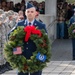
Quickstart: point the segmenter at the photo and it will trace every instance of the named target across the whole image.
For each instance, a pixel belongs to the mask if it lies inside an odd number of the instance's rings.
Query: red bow
[[[31,34],[35,34],[39,35],[40,38],[41,36],[42,35],[40,30],[38,28],[37,30],[35,26],[27,26],[24,28],[24,32],[26,32],[25,41],[27,42],[31,35]]]

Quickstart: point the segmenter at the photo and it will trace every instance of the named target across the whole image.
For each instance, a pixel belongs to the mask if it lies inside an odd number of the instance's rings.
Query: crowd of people
[[[68,27],[71,25],[69,23],[71,18],[74,14],[75,8],[74,10],[75,6],[74,4],[71,4],[67,2],[58,2],[57,7],[57,23],[58,21],[57,26],[57,38],[59,39],[64,38],[62,39],[67,38],[68,38]]]
[[[16,12],[18,12],[20,10],[25,11],[25,2],[26,4],[25,0],[22,0],[21,2],[14,4],[14,2],[12,1],[7,2],[5,1],[0,2],[0,9],[3,9],[5,11],[12,10]],[[40,14],[44,14],[45,12],[45,2],[43,1],[39,3],[36,1],[29,1],[29,3],[33,4],[38,10],[40,13]]]

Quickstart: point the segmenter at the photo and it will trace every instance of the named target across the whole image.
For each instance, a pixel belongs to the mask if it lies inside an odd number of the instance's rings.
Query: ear
[[[36,16],[40,15],[38,14],[40,13],[36,11]]]

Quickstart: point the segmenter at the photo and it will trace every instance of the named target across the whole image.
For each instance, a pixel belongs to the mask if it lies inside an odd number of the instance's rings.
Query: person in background
[[[16,21],[16,23],[19,21],[24,20],[24,18],[23,11],[21,9],[18,13],[18,17]]]
[[[70,27],[73,22],[75,25],[75,8],[73,9],[74,13],[73,15],[70,19],[70,21],[68,27]]]
[[[14,11],[13,10],[9,10],[6,14],[6,18],[5,23],[8,27],[8,32],[15,26],[16,22],[15,16],[14,15]]]
[[[45,14],[44,9],[42,5],[42,3],[40,3],[39,6],[39,10],[40,14]]]
[[[38,19],[39,13],[40,15],[39,9],[40,8],[36,7],[36,16],[35,16],[38,21],[43,23],[44,22],[40,19]]]
[[[6,60],[4,56],[4,51],[3,53],[4,49],[3,51],[4,47],[5,42],[6,44],[7,38],[7,28],[5,24],[4,23],[6,17],[4,13],[3,14],[3,9],[2,11],[2,15],[1,13],[1,9],[0,12],[0,74],[1,74],[9,70],[10,70],[9,65],[8,67],[9,64]]]
[[[8,11],[5,9],[7,9],[6,5],[6,1],[2,1],[1,5],[3,10],[6,11]]]
[[[65,13],[63,7],[63,3],[62,2],[57,6],[59,7],[57,11],[58,11],[57,16],[57,38],[60,39],[64,39],[64,29],[65,25],[64,27],[65,23],[65,16],[64,18]]]

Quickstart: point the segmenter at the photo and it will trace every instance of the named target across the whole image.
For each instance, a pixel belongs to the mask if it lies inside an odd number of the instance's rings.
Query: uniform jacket
[[[75,15],[73,15],[70,20],[69,26],[71,26],[71,24],[75,22]]]
[[[28,42],[24,42],[24,46],[23,44],[24,48],[24,51],[23,49],[22,55],[24,55],[27,59],[31,59],[29,58],[31,57],[33,52],[36,51],[36,47],[35,43],[31,40],[28,40]],[[39,29],[44,29],[47,33],[46,29],[45,24],[42,23],[36,20],[35,19],[33,25],[36,26],[38,26]],[[23,27],[27,26],[27,24],[26,20],[25,20],[18,22],[14,28],[9,32],[11,32],[15,29],[17,28],[15,27],[21,26],[25,26]]]

